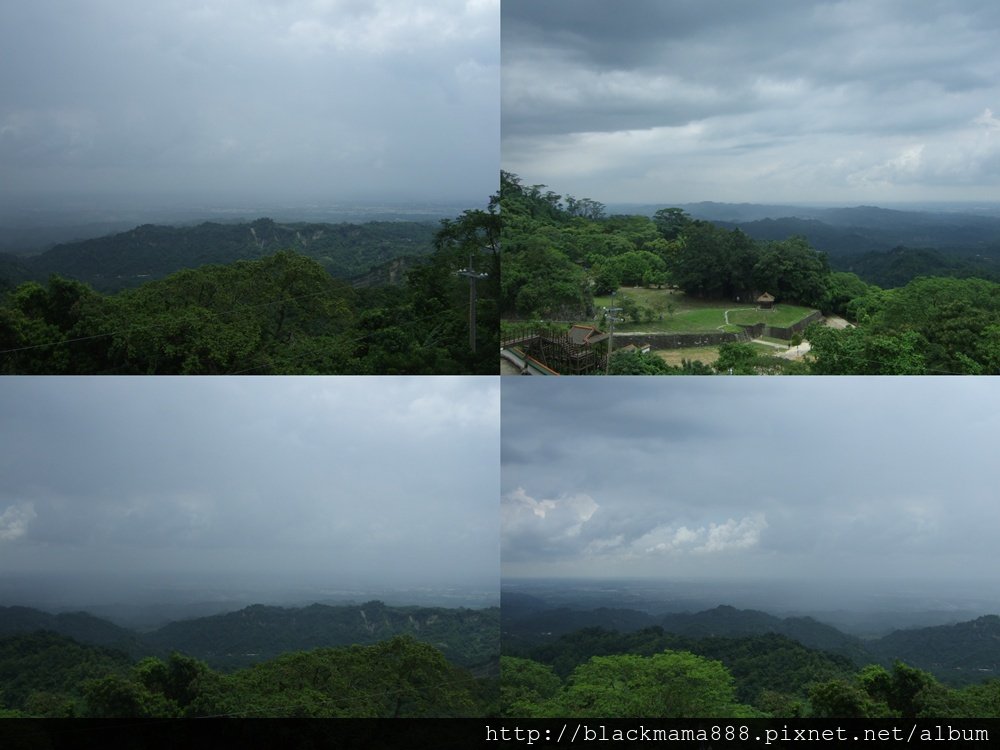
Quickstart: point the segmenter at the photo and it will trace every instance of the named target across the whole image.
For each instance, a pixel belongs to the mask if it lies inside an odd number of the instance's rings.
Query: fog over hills
[[[780,618],[809,617],[862,638],[880,637],[898,629],[956,624],[1000,611],[1000,592],[960,583],[923,585],[917,580],[903,587],[897,582],[825,582],[821,589],[809,581],[703,580],[503,578],[502,599],[505,614],[520,617],[547,610],[562,608],[582,611],[602,608],[646,613],[649,617],[660,618],[728,607],[744,610],[761,610]]]
[[[400,221],[438,223],[441,219],[452,218],[482,202],[482,196],[470,196],[468,201],[443,203],[426,202],[386,203],[288,203],[280,200],[235,202],[222,199],[208,200],[202,204],[193,204],[186,200],[135,204],[133,196],[116,196],[96,204],[84,199],[63,199],[36,204],[22,198],[6,202],[0,209],[0,252],[21,256],[38,254],[59,243],[68,243],[108,236],[147,224],[181,227],[207,222],[226,223],[250,222],[263,216],[282,222],[355,223]]]

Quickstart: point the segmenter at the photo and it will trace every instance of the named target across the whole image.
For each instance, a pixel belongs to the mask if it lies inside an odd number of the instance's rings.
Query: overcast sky
[[[158,583],[226,580],[301,588],[499,586],[498,497],[499,386],[495,378],[7,378],[0,386],[0,578],[48,574],[98,579],[119,576]]]
[[[497,189],[499,158],[499,0],[154,0],[138,3],[109,0],[0,2],[0,170],[3,194],[46,201],[54,193],[129,194],[132,200],[175,194],[192,200],[208,196],[220,201],[249,197],[275,201],[462,201],[478,207]]]
[[[671,579],[711,578],[807,581],[820,591],[825,580],[996,581],[1000,472],[995,439],[1000,432],[1000,382],[994,379],[878,378],[508,378],[502,388],[502,556],[504,576],[645,576]]]
[[[1000,185],[1000,8],[990,0],[910,2],[906,0],[778,0],[761,4],[730,0],[543,0],[504,0],[502,7],[502,164],[528,184],[545,183],[557,192],[607,202],[845,202],[850,204],[931,200],[995,201]]]

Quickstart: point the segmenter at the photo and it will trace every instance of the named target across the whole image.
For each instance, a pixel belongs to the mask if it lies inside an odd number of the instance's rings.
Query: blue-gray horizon
[[[223,585],[236,589],[482,587],[499,579],[496,471],[499,433],[499,384],[492,378],[375,377],[241,378],[8,378],[0,382],[0,436],[6,447],[0,463],[0,599],[5,585],[20,576],[91,589],[101,601],[127,590]]]
[[[41,204],[57,192],[96,196],[128,193],[151,204],[172,193],[235,194],[261,200],[462,200],[471,195],[483,200],[495,191],[499,161],[499,0],[341,2],[253,0],[235,6],[222,0],[190,1],[137,7],[91,2],[68,5],[52,0],[0,6],[0,42],[7,62],[0,71],[0,170],[5,176],[0,198],[31,195]]]

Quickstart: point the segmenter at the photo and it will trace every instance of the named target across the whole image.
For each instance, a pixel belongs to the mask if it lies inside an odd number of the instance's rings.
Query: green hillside
[[[359,606],[334,606],[315,604],[302,608],[289,608],[255,605],[235,612],[171,623],[143,637],[144,644],[158,654],[177,650],[204,660],[214,667],[228,669],[249,665],[285,652],[354,644],[371,644],[399,635],[407,635],[440,649],[450,661],[461,666],[483,668],[499,653],[499,607],[480,610],[421,607],[390,607],[376,600]]]
[[[37,256],[19,259],[22,268],[39,281],[53,274],[86,282],[99,291],[114,291],[135,286],[186,268],[262,258],[280,250],[293,250],[318,262],[334,277],[347,280],[367,274],[374,268],[398,258],[427,256],[434,250],[434,237],[439,225],[422,222],[372,222],[364,224],[280,223],[267,218],[246,223],[226,224],[208,222],[193,226],[163,226],[148,224],[108,236],[60,244]]]

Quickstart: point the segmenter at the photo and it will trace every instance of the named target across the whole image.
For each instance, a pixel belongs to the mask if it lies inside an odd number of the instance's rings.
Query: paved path
[[[787,345],[764,340],[762,339],[753,339],[751,343],[755,343],[785,350],[787,347]]]
[[[721,330],[726,326],[731,325],[729,321],[728,316],[730,312],[746,310],[755,310],[758,308],[736,308],[725,310],[724,314],[724,318],[725,322],[724,326],[718,326],[717,329]]]
[[[806,340],[794,347],[789,347],[786,345],[760,339],[754,339],[753,342],[774,348],[782,350],[781,352],[776,354],[777,357],[792,360],[800,358],[811,349],[810,345]]]
[[[808,341],[804,341],[796,347],[791,347],[784,352],[777,355],[778,357],[792,360],[801,358],[809,351],[811,347]]]
[[[850,327],[853,327],[853,325],[841,317],[834,315],[828,315],[824,317],[826,325],[835,329],[842,329]]]

